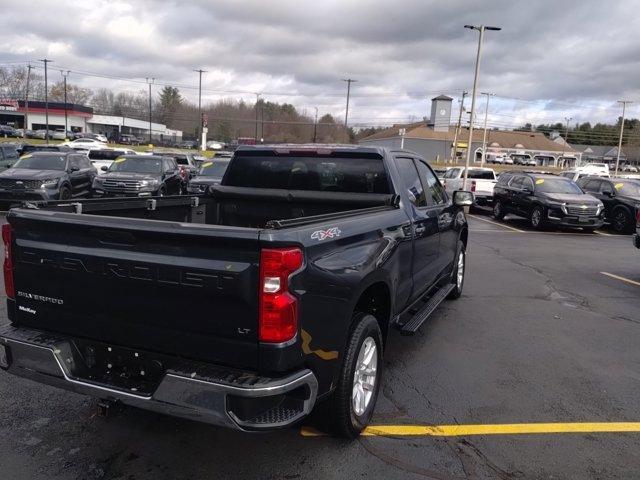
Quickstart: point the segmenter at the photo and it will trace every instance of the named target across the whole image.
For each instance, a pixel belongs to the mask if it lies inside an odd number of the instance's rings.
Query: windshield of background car
[[[62,156],[53,154],[49,155],[37,155],[39,156],[26,155],[22,157],[15,163],[14,168],[18,168],[40,170],[58,170],[63,171],[66,167],[66,158]]]
[[[636,182],[626,181],[624,182],[620,181],[614,183],[614,187],[619,194],[632,197],[640,197],[640,182]]]
[[[225,185],[260,188],[342,192],[389,194],[390,190],[389,182],[382,158],[377,157],[371,158],[296,157],[280,156],[236,156],[230,164],[223,181]]]
[[[470,169],[468,172],[467,178],[470,179],[478,179],[491,180],[495,180],[495,175],[493,171],[478,170],[474,170]]]
[[[568,194],[583,194],[582,190],[571,180],[559,178],[538,178],[534,180],[536,192]]]
[[[140,156],[136,156],[135,158],[127,157],[120,157],[113,162],[109,168],[109,172],[119,172],[142,173],[162,173],[162,158],[147,158]]]
[[[209,161],[203,163],[198,173],[201,176],[205,176],[222,177],[229,166],[229,162],[219,161]]]

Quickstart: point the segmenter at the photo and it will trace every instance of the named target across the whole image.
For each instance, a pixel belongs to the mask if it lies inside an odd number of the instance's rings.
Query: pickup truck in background
[[[10,324],[0,327],[0,367],[16,375],[98,398],[246,431],[282,428],[299,421],[317,407],[319,419],[337,435],[353,438],[370,422],[380,386],[382,356],[391,326],[413,334],[444,299],[460,297],[464,283],[468,229],[462,207],[473,202],[469,191],[448,195],[425,160],[410,152],[358,146],[239,146],[220,185],[211,186],[202,195],[148,198],[123,198],[31,203],[10,211],[2,231],[5,249],[4,275]]]
[[[475,199],[474,206],[490,206],[493,202],[493,194],[494,188],[497,182],[497,177],[494,170],[489,168],[485,168],[473,167],[468,169],[467,182],[467,189],[473,193]],[[447,170],[442,179],[446,190],[450,195],[457,190],[462,190],[464,179],[464,167],[455,167]]]

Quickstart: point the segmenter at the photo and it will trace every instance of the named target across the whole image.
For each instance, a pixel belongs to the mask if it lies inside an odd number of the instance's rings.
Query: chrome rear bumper
[[[244,430],[266,430],[286,427],[304,418],[313,408],[317,393],[317,381],[315,376],[308,368],[280,378],[259,377],[253,373],[185,361],[183,365],[174,366],[163,373],[156,388],[150,393],[146,394],[80,378],[73,372],[81,370],[77,365],[85,360],[75,346],[73,339],[41,331],[5,325],[0,328],[0,348],[4,349],[7,364],[2,367],[10,373],[42,383],[72,391],[153,411],[221,426]]]

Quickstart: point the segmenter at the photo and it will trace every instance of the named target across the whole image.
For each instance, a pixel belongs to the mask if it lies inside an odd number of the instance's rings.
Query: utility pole
[[[63,78],[64,82],[64,101],[65,123],[65,139],[67,138],[68,124],[67,98],[67,77],[71,71],[67,70],[66,73],[62,70],[60,70],[60,72]]]
[[[259,93],[255,93],[256,97],[255,110],[255,142],[257,145],[258,141],[258,103],[261,96],[261,94]]]
[[[149,144],[152,144],[152,84],[154,83],[155,79],[156,78],[151,78],[147,77],[146,80],[148,84],[149,98]]]
[[[359,80],[350,79],[352,78],[346,78],[348,79],[343,79],[341,80],[347,83],[347,94],[346,101],[345,122],[345,130],[349,129],[348,128],[348,114],[349,110],[350,90],[351,84],[356,82]]]
[[[400,149],[404,149],[404,140],[406,132],[406,129],[404,128],[400,128],[398,133],[401,139]]]
[[[317,141],[317,133],[318,115],[318,107],[314,107],[315,109],[314,131],[313,138],[313,143],[316,143]]]
[[[487,125],[489,105],[489,100],[491,96],[495,96],[495,94],[486,92],[482,92],[481,95],[486,95],[487,99],[486,104],[484,124],[484,129],[482,149],[481,166],[482,167],[484,166],[486,155],[487,131]]]
[[[473,86],[470,119],[469,133],[464,174],[463,185],[462,189],[466,190],[469,165],[472,147],[473,133],[475,117],[475,104],[481,57],[484,34],[485,30],[496,31],[502,30],[500,27],[480,26],[465,25],[465,28],[478,31],[479,35],[477,52]]]
[[[463,90],[460,105],[460,109],[459,116],[454,135],[454,140],[453,145],[451,151],[451,163],[455,163],[457,159],[457,146],[458,136],[461,128],[461,124],[462,114],[464,110],[464,102],[465,96],[469,93]]]
[[[206,150],[206,138],[203,134],[203,120],[201,104],[202,82],[202,74],[207,72],[202,69],[198,69],[193,71],[199,73],[199,83],[198,106],[198,119],[199,125],[198,132],[201,138],[201,150]]]
[[[563,169],[565,160],[564,158],[566,147],[568,144],[568,135],[569,123],[572,119],[572,117],[565,117],[566,124],[565,135],[562,152],[561,159],[561,166]]]
[[[29,63],[27,67],[28,69],[26,82],[25,103],[25,119],[24,124],[23,137],[26,138],[26,130],[29,129],[28,123],[29,111],[29,96],[30,74],[32,68],[33,68]]]
[[[621,100],[617,103],[621,103],[623,108],[622,113],[619,142],[618,146],[616,162],[615,175],[618,175],[621,150],[623,137],[624,127],[625,116],[626,104],[633,103],[632,101]]]
[[[45,58],[40,60],[44,63],[45,81],[45,126],[46,124],[45,134],[46,144],[49,145],[49,126],[48,103],[48,71],[47,67],[48,63],[53,61]]]

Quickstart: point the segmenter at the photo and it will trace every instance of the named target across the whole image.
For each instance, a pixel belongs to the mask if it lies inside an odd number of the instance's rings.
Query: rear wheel
[[[541,230],[545,227],[544,210],[541,206],[536,206],[532,211],[530,217],[530,224],[534,229]]]
[[[374,316],[365,313],[357,312],[353,318],[353,330],[346,348],[341,369],[336,388],[323,406],[323,419],[334,434],[347,438],[355,438],[370,422],[375,406],[380,385],[380,374],[382,366],[382,336],[378,322]]]
[[[504,219],[505,215],[504,209],[502,204],[501,201],[497,200],[494,204],[493,209],[493,216],[495,219],[500,221]]]

